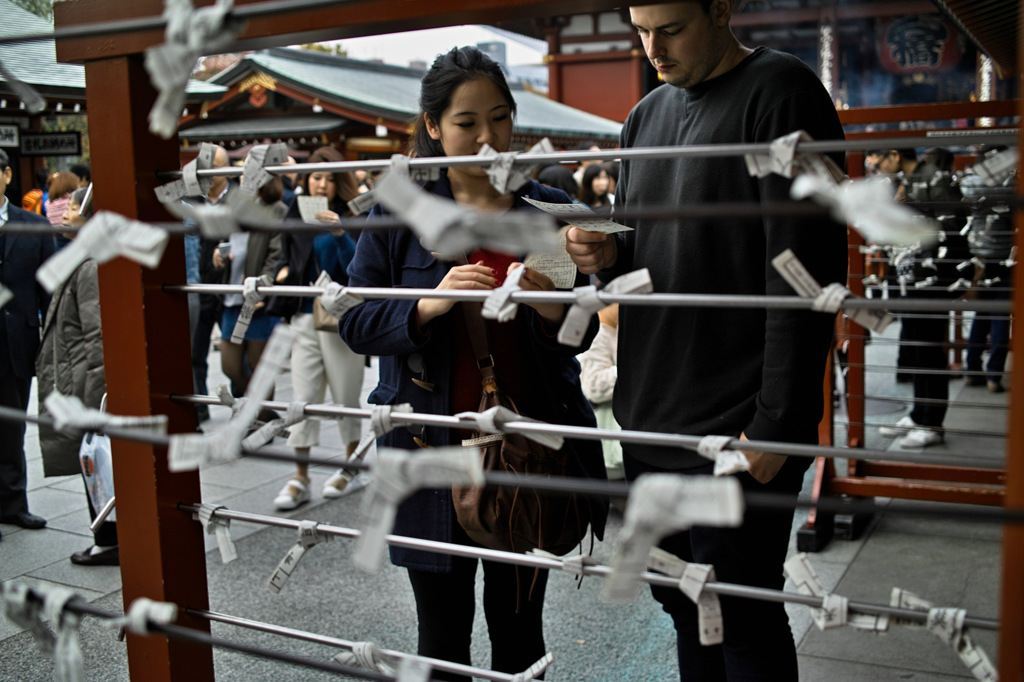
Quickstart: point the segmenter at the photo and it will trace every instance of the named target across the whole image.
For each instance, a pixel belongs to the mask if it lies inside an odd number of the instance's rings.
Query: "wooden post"
[[[192,393],[189,322],[186,297],[162,293],[162,284],[185,282],[183,238],[171,238],[159,267],[152,271],[122,257],[100,267],[99,278],[109,412],[124,415],[169,415],[169,432],[195,431],[194,408],[169,402],[169,393]],[[179,604],[179,624],[209,632],[209,623],[183,615],[186,607],[205,609],[208,605],[204,541],[201,526],[176,508],[179,502],[194,503],[201,499],[198,473],[169,474],[166,465],[166,449],[116,439],[112,442],[124,608],[140,596]],[[87,95],[96,207],[143,220],[168,220],[168,216],[155,198],[156,171],[178,168],[178,138],[165,141],[148,133],[147,116],[156,94],[143,67],[142,55],[86,61]],[[150,636],[128,635],[129,673],[134,680],[213,680],[212,650],[208,647]]]
[[[1000,679],[1004,682],[1024,682],[1024,600],[1024,524],[1007,524],[1003,530],[999,657]],[[1024,398],[1024,371],[1015,371],[1010,374],[1009,425],[1006,459],[1005,507],[1013,509],[1024,509],[1024,417],[1021,399]],[[1024,332],[1015,328],[1018,322],[1024,319],[1024,297],[1014,288],[1011,346],[1015,358],[1024,358]],[[1016,247],[1018,254],[1024,254],[1024,211],[1018,206],[1015,211]],[[1018,55],[1024,55],[1024,37],[1018,27]],[[1017,182],[1018,196],[1024,189],[1024,178],[1018,173]],[[1024,115],[1024,103],[1018,99],[1018,111]],[[1021,1],[1019,17],[1024,17],[1024,0]],[[1024,143],[1024,130],[1019,135],[1018,146]],[[1024,79],[1018,76],[1019,87]],[[1014,272],[1015,284],[1020,281]]]

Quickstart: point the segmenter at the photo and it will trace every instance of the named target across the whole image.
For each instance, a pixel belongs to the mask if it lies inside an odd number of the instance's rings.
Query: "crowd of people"
[[[568,307],[562,304],[530,303],[508,323],[485,321],[491,379],[526,416],[559,424],[815,444],[823,411],[822,383],[833,332],[832,315],[783,309],[629,307],[607,309],[591,321],[580,349],[559,344],[556,337]],[[291,324],[299,333],[291,355],[292,400],[308,402],[358,406],[367,356],[380,356],[380,379],[367,400],[376,405],[411,404],[416,412],[449,415],[478,409],[482,366],[473,347],[473,304],[438,298],[367,300],[337,321],[322,323],[313,299],[276,298],[260,303],[241,344],[230,341],[243,298],[230,294],[189,298],[195,392],[208,395],[206,363],[215,326],[221,364],[234,396],[242,395],[276,324]],[[844,139],[834,104],[815,73],[798,59],[768,48],[748,49],[732,35],[730,0],[693,0],[629,8],[646,56],[665,82],[634,107],[622,130],[622,148],[766,142],[802,129],[818,140]],[[280,176],[263,187],[255,201],[274,218],[301,219],[303,197],[322,199],[326,208],[304,219],[330,228],[321,232],[239,232],[223,243],[190,235],[185,242],[188,282],[238,283],[264,274],[281,284],[312,284],[323,273],[342,285],[475,291],[495,289],[519,267],[524,291],[554,291],[552,278],[523,264],[524,256],[480,248],[450,259],[425,249],[409,230],[371,230],[356,236],[340,228],[350,200],[374,187],[366,172],[318,172]],[[611,235],[568,228],[566,250],[577,267],[577,287],[647,267],[657,293],[792,295],[792,289],[770,264],[773,257],[790,248],[819,283],[846,281],[846,226],[821,218],[773,215],[721,221],[711,218],[626,218],[633,231]],[[647,159],[548,166],[516,191],[500,192],[480,167],[452,166],[422,188],[434,196],[485,212],[536,211],[526,199],[583,204],[602,216],[633,207],[787,201],[791,181],[779,176],[751,177],[741,157]],[[16,294],[8,308],[18,319],[0,330],[0,391],[4,404],[26,409],[31,375],[39,377],[40,399],[57,390],[98,408],[105,388],[95,261],[84,262],[51,298],[35,282],[35,270],[59,246],[53,237],[0,234],[0,281]],[[544,655],[543,610],[547,571],[392,546],[391,561],[406,570],[416,604],[419,654],[469,664],[478,564],[484,575],[483,602],[495,671],[518,673]],[[476,48],[464,47],[439,56],[423,78],[408,154],[419,158],[473,155],[485,144],[502,153],[511,146],[517,104],[500,67]],[[651,589],[676,627],[681,678],[689,680],[797,680],[797,660],[789,622],[781,603],[721,595],[725,634],[722,645],[701,645],[696,605],[678,590]],[[698,527],[666,537],[660,547],[687,561],[713,565],[720,581],[780,590],[794,512],[787,510],[749,512],[737,529]],[[578,477],[634,479],[649,472],[710,476],[714,465],[696,453],[648,444],[607,444],[568,438],[562,451]],[[89,169],[72,167],[69,172],[40,176],[20,208],[0,204],[0,222],[47,223],[67,230],[81,225],[90,212],[83,204]],[[395,534],[474,546],[455,514],[451,488],[419,491],[399,507]],[[23,426],[0,421],[0,521],[36,529],[46,524],[26,507]],[[801,488],[810,459],[746,450],[751,470],[734,475],[748,491],[770,491],[793,501]],[[914,378],[919,405],[896,427],[922,447],[940,441],[945,395],[931,373]],[[312,500],[309,467],[302,461],[319,442],[320,420],[292,426],[287,443],[299,455],[295,472],[272,502],[278,510],[292,510]],[[456,429],[431,426],[390,431],[379,444],[408,450],[461,444],[469,435]],[[79,438],[40,428],[46,476],[76,473]],[[914,317],[903,319],[908,345],[907,371],[933,366],[936,329],[915,330]],[[106,523],[95,534],[93,546],[71,557],[78,565],[117,564],[116,524]],[[880,149],[869,161],[882,173],[922,173],[906,151]],[[184,201],[220,205],[238,191],[235,182],[216,176],[205,194]],[[347,457],[359,442],[360,422],[338,418]],[[327,480],[321,496],[344,495],[352,475],[342,468]],[[994,318],[977,317],[978,338],[1006,336]],[[309,162],[342,161],[341,151],[329,145],[312,152]],[[591,530],[601,538],[608,505],[595,505]],[[998,383],[1005,355],[992,354],[988,386]],[[7,159],[0,149],[1,188],[11,179]],[[216,148],[214,167],[232,162],[226,149]],[[370,211],[370,222],[388,213],[380,204]],[[209,411],[196,408],[200,428]],[[980,370],[980,354],[968,358]]]

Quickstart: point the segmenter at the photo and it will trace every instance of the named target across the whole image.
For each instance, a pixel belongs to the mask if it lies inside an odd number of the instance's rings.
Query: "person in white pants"
[[[291,370],[294,402],[324,403],[326,390],[329,385],[333,403],[358,408],[364,369],[364,356],[353,353],[336,332],[315,330],[312,313],[297,313],[290,322],[298,335],[291,354]],[[295,477],[287,482],[273,502],[277,510],[293,509],[310,500],[308,464],[298,463]],[[311,447],[319,443],[320,419],[307,419],[289,428],[288,446],[294,448],[298,456],[309,455]],[[361,421],[351,416],[338,419],[342,442],[346,444],[346,458],[352,455],[360,439]],[[348,482],[339,468],[325,483],[321,494],[327,499],[341,496]]]
[[[323,403],[328,385],[335,404],[358,408],[364,369],[364,357],[353,353],[340,337],[335,321],[316,329],[313,299],[289,299],[293,308],[284,313],[298,333],[291,357],[293,400],[298,402]],[[278,263],[275,281],[287,285],[309,285],[325,271],[335,283],[348,284],[346,269],[355,251],[355,242],[343,229],[331,232],[315,233],[285,232],[282,236],[283,260]],[[320,224],[339,224],[340,216],[348,213],[347,202],[358,195],[358,186],[352,173],[319,171],[302,178],[302,193],[291,207],[287,217],[294,220],[303,217],[301,199],[307,197],[305,221]],[[311,499],[308,464],[299,462],[295,474],[273,500],[277,510],[292,510]],[[311,447],[319,443],[320,420],[308,419],[291,427],[288,443],[300,458],[309,456]],[[338,418],[347,458],[353,453],[360,439],[360,420],[353,418]],[[326,481],[322,495],[329,498],[341,496],[349,481],[340,469]],[[314,151],[309,158],[310,163],[343,161],[344,157],[335,147],[327,146]]]

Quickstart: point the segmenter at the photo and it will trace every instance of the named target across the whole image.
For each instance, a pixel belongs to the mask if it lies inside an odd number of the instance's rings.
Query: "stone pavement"
[[[415,651],[415,611],[404,572],[386,564],[377,576],[362,575],[350,567],[351,542],[340,540],[310,550],[281,594],[275,595],[264,586],[274,566],[294,540],[293,531],[234,522],[231,527],[240,559],[223,566],[211,536],[207,542],[211,609],[351,640],[372,640],[387,648]],[[905,587],[937,605],[967,608],[971,615],[996,619],[999,609],[1000,527],[955,519],[956,507],[950,519],[937,519],[887,512],[874,519],[860,540],[834,542],[810,557],[826,588],[855,600],[886,604],[892,586]],[[551,575],[545,612],[546,643],[557,658],[547,680],[666,680],[677,678],[672,625],[644,589],[634,605],[612,607],[599,602],[600,579],[585,578],[578,589],[570,575]],[[118,568],[72,566],[67,557],[91,544],[84,493],[80,477],[43,479],[35,429],[30,425],[26,439],[31,510],[50,520],[46,531],[27,531],[0,524],[0,581],[18,579],[67,585],[100,607],[117,612],[122,608]],[[901,627],[880,635],[843,629],[822,632],[813,627],[807,608],[789,606],[804,681],[971,679],[953,652],[927,631]],[[291,473],[287,464],[244,460],[202,470],[203,499],[243,511],[272,515],[271,500]],[[0,680],[51,680],[53,663],[37,649],[30,634],[0,617]],[[128,680],[125,649],[111,631],[86,618],[81,631],[87,680]],[[951,396],[961,403],[988,403],[987,409],[952,406],[946,427],[1004,432],[1007,397],[952,381]],[[217,680],[336,680],[329,675],[220,651],[215,653]],[[343,525],[355,525],[362,496],[358,492],[333,501],[320,500],[319,491],[331,468],[313,467],[313,502],[288,515]],[[215,635],[327,660],[337,651],[323,646],[214,623]],[[1005,440],[950,432],[943,448],[958,452],[1004,450]],[[895,385],[891,373],[868,376],[868,394],[908,397],[909,388]],[[484,618],[477,619],[474,637],[473,662],[485,668],[489,658]],[[605,541],[595,546],[595,558],[608,562],[622,518],[613,513]],[[869,346],[869,364],[891,364],[895,346],[880,341]],[[868,422],[893,422],[905,413],[904,405],[877,405]],[[337,426],[324,424],[321,453],[341,451]],[[994,661],[997,653],[995,632],[972,633]],[[211,388],[222,380],[215,351],[211,356]],[[887,447],[890,443],[869,428],[868,447]],[[279,380],[277,399],[290,399],[288,375]],[[372,369],[366,373],[364,399],[377,374]],[[227,408],[214,408],[214,422],[227,419]]]

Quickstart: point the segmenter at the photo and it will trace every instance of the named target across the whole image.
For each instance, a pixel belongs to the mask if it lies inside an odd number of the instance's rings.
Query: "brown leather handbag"
[[[591,512],[587,499],[575,494],[549,493],[519,486],[453,487],[452,494],[458,521],[471,539],[487,548],[521,553],[538,548],[561,556],[578,546],[587,533]],[[552,449],[518,434],[492,434],[476,432],[472,438],[463,441],[463,447],[478,447],[482,452],[484,470],[521,475],[571,477],[570,453]],[[479,304],[463,302],[462,306],[470,339],[481,375],[482,391],[479,412],[501,405],[519,414],[512,399],[498,388]]]

